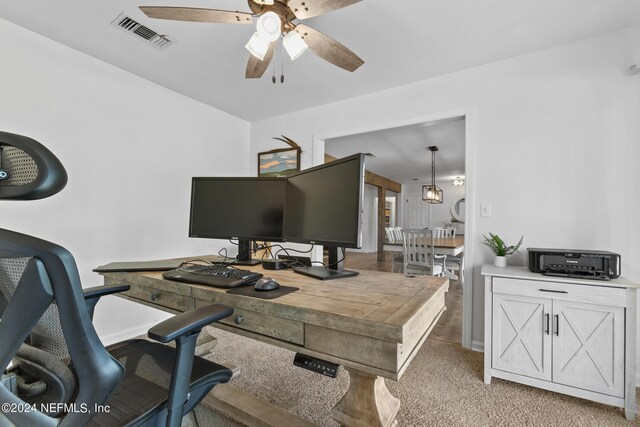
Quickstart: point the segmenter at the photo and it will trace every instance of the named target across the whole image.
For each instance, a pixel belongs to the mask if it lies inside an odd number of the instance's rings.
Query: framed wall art
[[[301,152],[300,148],[285,148],[258,153],[258,177],[283,177],[300,170],[300,158]]]

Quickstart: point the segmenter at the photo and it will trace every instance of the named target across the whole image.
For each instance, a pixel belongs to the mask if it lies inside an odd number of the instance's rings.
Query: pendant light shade
[[[268,42],[272,42],[276,40],[280,37],[281,33],[281,29],[282,23],[280,17],[274,12],[265,12],[258,20],[257,23],[257,32],[259,36]]]
[[[249,41],[245,46],[245,47],[250,53],[261,61],[263,60],[269,48],[270,43],[265,40],[256,32],[253,35]]]
[[[437,146],[432,146],[428,148],[431,152],[432,178],[430,185],[424,185],[422,188],[422,200],[432,204],[439,204],[443,203],[443,190],[438,187],[435,183],[435,154],[438,150]]]
[[[300,35],[300,34],[295,31],[291,31],[285,35],[283,39],[283,44],[292,61],[295,60],[299,57],[308,49],[308,45],[304,41]]]

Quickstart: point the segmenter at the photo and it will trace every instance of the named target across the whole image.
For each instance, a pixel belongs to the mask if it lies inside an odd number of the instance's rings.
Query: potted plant
[[[506,267],[507,263],[506,256],[517,252],[523,241],[523,235],[515,246],[507,246],[501,238],[497,235],[489,233],[490,238],[483,235],[484,239],[483,243],[488,246],[495,255],[494,265],[500,267]]]

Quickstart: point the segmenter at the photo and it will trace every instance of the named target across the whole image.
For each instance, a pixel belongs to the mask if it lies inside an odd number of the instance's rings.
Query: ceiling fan
[[[339,67],[351,72],[359,68],[364,62],[361,58],[337,41],[321,32],[303,24],[292,22],[321,15],[356,3],[362,0],[247,0],[252,13],[211,9],[179,7],[149,6],[140,6],[140,10],[150,18],[183,21],[212,23],[253,24],[253,17],[257,18],[257,29],[245,47],[250,53],[245,75],[246,78],[260,78],[265,72],[274,56],[276,42],[282,37],[283,45],[293,61],[308,49],[323,59]]]

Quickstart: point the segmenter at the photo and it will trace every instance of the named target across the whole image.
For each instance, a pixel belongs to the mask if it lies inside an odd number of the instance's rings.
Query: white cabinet
[[[551,301],[546,299],[500,294],[495,294],[493,301],[493,320],[492,365],[495,369],[499,369],[540,379],[551,380],[551,337],[548,332],[551,309]]]
[[[499,370],[620,397],[624,397],[624,308],[616,307],[494,293],[492,312],[492,368]]]
[[[498,268],[484,265],[482,273],[485,277],[485,382],[489,384],[493,376],[624,408],[627,419],[635,418],[635,373],[636,285],[622,279],[606,282],[578,279],[553,278],[532,273],[523,267]]]

